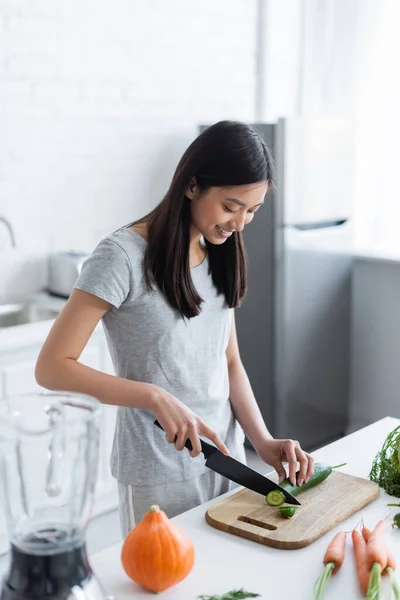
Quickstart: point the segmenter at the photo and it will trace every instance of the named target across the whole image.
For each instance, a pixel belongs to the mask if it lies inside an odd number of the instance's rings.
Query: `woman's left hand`
[[[314,459],[306,452],[302,450],[298,441],[289,439],[273,439],[272,438],[264,441],[257,451],[261,458],[275,469],[279,476],[279,482],[286,478],[286,472],[282,462],[288,462],[289,479],[293,485],[300,485],[304,482],[307,482],[314,472]],[[296,483],[296,477],[297,463],[300,464],[299,474]]]

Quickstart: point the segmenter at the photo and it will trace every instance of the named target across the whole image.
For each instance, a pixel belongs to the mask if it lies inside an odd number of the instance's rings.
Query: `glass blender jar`
[[[99,401],[83,394],[50,392],[32,394],[0,401],[0,506],[6,521],[10,543],[10,565],[0,588],[0,600],[82,600],[103,598],[104,594],[90,567],[86,553],[85,532],[91,513],[98,466],[101,405]]]

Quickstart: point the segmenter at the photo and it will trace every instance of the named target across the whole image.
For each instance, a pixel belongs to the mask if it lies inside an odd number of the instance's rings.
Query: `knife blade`
[[[246,488],[266,496],[271,490],[279,490],[285,497],[285,502],[289,504],[300,505],[302,504],[291,494],[278,484],[264,476],[237,460],[229,456],[224,455],[218,448],[200,438],[202,452],[206,459],[205,465],[209,468],[230,480]],[[192,451],[192,446],[191,442],[188,438],[185,443],[185,447]],[[157,420],[153,423],[162,430],[163,428]]]

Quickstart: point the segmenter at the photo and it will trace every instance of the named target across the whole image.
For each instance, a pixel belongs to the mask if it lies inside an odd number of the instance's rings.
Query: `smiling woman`
[[[244,432],[264,461],[276,468],[282,480],[286,475],[282,462],[289,461],[289,476],[293,481],[298,460],[300,464],[298,484],[308,480],[313,470],[313,461],[294,440],[275,440],[269,433],[260,413],[239,354],[233,311],[244,299],[247,283],[245,253],[241,232],[262,204],[268,188],[273,182],[273,163],[268,149],[258,134],[245,123],[222,121],[205,130],[187,149],[178,165],[169,188],[160,204],[148,215],[106,237],[83,266],[74,291],[54,326],[41,352],[36,369],[38,382],[45,387],[84,392],[119,407],[111,461],[113,474],[119,482],[120,511],[123,536],[156,503],[170,517],[230,490],[231,484],[227,479],[207,469],[199,455],[201,451],[200,435],[209,439],[224,453],[245,463]],[[101,373],[78,363],[79,357],[100,318],[104,325],[117,377]],[[192,451],[184,450],[186,439],[191,441]],[[165,435],[154,424],[155,418],[161,425]]]
[[[150,287],[154,282],[163,291],[168,302],[185,317],[190,318],[200,313],[201,298],[192,285],[189,269],[195,262],[207,253],[213,282],[219,293],[224,295],[229,308],[239,306],[245,294],[247,277],[243,243],[241,232],[246,224],[250,222],[257,208],[263,203],[268,187],[274,183],[274,167],[270,153],[261,137],[250,127],[242,123],[227,121],[222,121],[203,131],[187,149],[177,167],[170,187],[162,202],[149,214],[132,225],[149,241],[145,259],[146,281]]]
[[[191,201],[191,216],[192,220],[191,231],[192,238],[197,234],[202,235],[212,243],[221,243],[235,232],[241,232],[247,224],[251,222],[255,213],[263,203],[268,187],[268,183],[264,182],[247,185],[239,185],[232,188],[224,188],[213,187],[204,192],[199,189],[194,178],[187,192],[187,196]],[[227,193],[235,193],[236,197],[227,197]]]

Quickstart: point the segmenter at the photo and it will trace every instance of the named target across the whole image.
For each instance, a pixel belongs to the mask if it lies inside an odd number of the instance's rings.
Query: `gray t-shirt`
[[[178,312],[171,308],[158,288],[150,292],[145,284],[142,266],[143,258],[147,243],[139,234],[128,228],[123,228],[103,239],[85,263],[74,287],[100,297],[113,305],[103,318],[103,324],[115,371],[118,376],[132,380],[151,383],[163,388],[189,407],[219,434],[235,458],[245,461],[243,432],[233,415],[229,398],[229,384],[226,351],[231,330],[232,311],[228,308],[222,295],[218,295],[212,282],[207,258],[191,271],[192,280],[204,302],[199,316],[184,320]],[[115,435],[111,459],[112,474],[119,482],[136,486],[146,486],[191,479],[200,476],[207,470],[203,454],[193,459],[185,448],[181,453],[165,440],[165,433],[154,425],[155,414],[149,410],[118,407]]]

